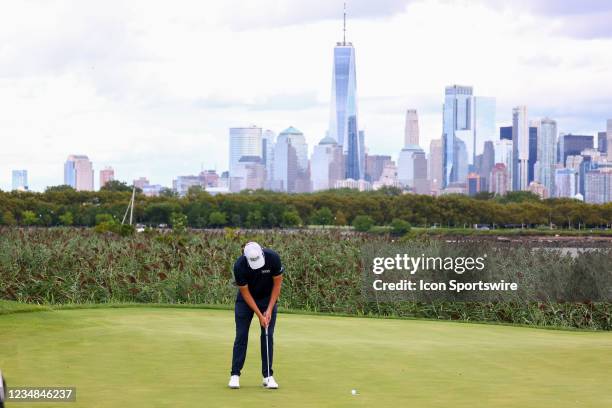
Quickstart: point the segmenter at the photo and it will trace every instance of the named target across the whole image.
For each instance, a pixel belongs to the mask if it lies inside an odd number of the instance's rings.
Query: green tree
[[[410,223],[404,220],[397,218],[391,222],[391,233],[394,235],[404,235],[409,232],[410,232],[411,228],[411,227]]]
[[[95,224],[98,225],[104,223],[110,223],[115,221],[114,217],[110,214],[106,213],[100,213],[102,214],[97,214],[95,217]]]
[[[13,217],[13,213],[7,210],[2,213],[2,217],[1,224],[9,226],[13,226],[17,224],[17,223],[14,216]]]
[[[210,213],[209,220],[209,225],[213,226],[214,227],[221,227],[227,224],[227,217],[225,213],[218,211],[214,211]]]
[[[316,225],[328,225],[333,224],[334,220],[334,216],[331,210],[327,207],[323,207],[318,210],[314,212],[313,216],[311,218],[311,224]]]
[[[253,210],[255,211],[250,211],[247,216],[246,222],[246,226],[249,228],[258,228],[262,227],[263,223],[263,217],[260,211],[258,210]]]
[[[185,231],[187,224],[187,216],[180,212],[173,212],[170,217],[170,224],[172,228],[175,233],[182,233]]]
[[[285,227],[298,227],[302,225],[302,221],[297,211],[295,210],[288,210],[283,212],[282,221],[282,226]]]
[[[59,220],[61,224],[62,225],[66,226],[70,226],[73,225],[74,221],[74,218],[71,212],[69,211],[59,216]]]
[[[374,225],[374,221],[372,217],[365,215],[359,215],[354,218],[352,225],[355,229],[356,230],[360,232],[366,232],[370,230]]]
[[[124,182],[117,180],[112,180],[108,182],[105,185],[100,188],[101,191],[122,192],[132,192],[133,188],[133,186],[131,186]],[[137,192],[142,192],[142,190],[138,188],[137,187]]]
[[[32,211],[28,210],[26,210],[22,212],[22,224],[27,226],[34,225],[38,223],[38,218],[36,214]]]
[[[338,210],[334,218],[334,225],[340,226],[344,226],[348,224],[347,218],[345,214],[340,210]]]

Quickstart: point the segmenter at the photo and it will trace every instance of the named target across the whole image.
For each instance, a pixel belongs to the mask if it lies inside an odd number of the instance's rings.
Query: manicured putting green
[[[0,366],[11,385],[54,386],[77,386],[77,403],[61,404],[66,407],[298,407],[358,406],[367,407],[612,407],[612,333],[575,332],[441,322],[349,318],[280,314],[277,325],[276,376],[281,388],[276,391],[261,389],[258,328],[253,322],[246,366],[241,379],[242,389],[233,391],[227,388],[234,328],[232,312],[220,310],[151,308],[111,308],[49,311],[0,315]],[[35,404],[41,408],[49,404]]]

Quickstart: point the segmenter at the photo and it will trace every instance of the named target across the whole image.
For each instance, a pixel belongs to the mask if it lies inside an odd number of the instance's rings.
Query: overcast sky
[[[106,165],[114,166],[117,179],[131,182],[135,177],[147,176],[151,182],[169,186],[176,175],[197,174],[201,168],[228,169],[228,127],[254,124],[279,132],[291,125],[303,131],[311,148],[324,136],[328,125],[333,46],[342,36],[342,0],[109,1],[16,0],[3,2],[0,25],[0,189],[11,189],[11,169],[27,168],[32,190],[63,183],[63,164],[68,154],[87,154],[93,162],[98,186],[98,171]],[[359,119],[370,153],[396,156],[403,143],[404,111],[415,107],[419,113],[422,146],[427,150],[431,139],[440,137],[444,86],[455,83],[474,86],[475,95],[497,97],[497,123],[510,124],[512,106],[527,104],[531,120],[547,115],[557,120],[560,132],[593,134],[605,128],[605,119],[612,116],[612,1],[504,0],[477,1],[411,0],[348,0],[348,38],[356,48]]]

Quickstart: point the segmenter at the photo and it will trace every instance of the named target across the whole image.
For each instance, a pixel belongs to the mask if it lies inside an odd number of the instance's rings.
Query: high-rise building
[[[575,198],[577,191],[577,174],[576,170],[568,168],[559,168],[555,170],[555,192],[554,196],[560,198]]]
[[[553,194],[554,190],[554,174],[557,161],[556,153],[557,139],[557,125],[556,121],[549,118],[543,118],[539,123],[537,150],[537,164],[538,173],[535,178],[540,184],[544,186],[549,194]]]
[[[424,194],[429,193],[429,186],[425,187],[425,180],[427,180],[427,162],[424,151],[417,145],[408,145],[401,150],[398,159],[398,165],[397,169],[398,175],[398,179],[404,186],[413,190],[414,191],[419,190],[419,193]]]
[[[254,156],[263,157],[262,150],[262,129],[259,127],[253,126],[251,127],[237,127],[229,129],[229,166],[230,178],[235,170],[240,160],[244,156]]]
[[[265,166],[260,156],[242,156],[239,161],[239,163],[235,166],[234,173],[230,175],[230,192],[239,192],[243,190],[254,190],[263,189],[265,184],[266,174]]]
[[[494,142],[495,158],[495,162],[496,164],[500,163],[505,165],[505,173],[508,178],[505,188],[506,188],[506,191],[512,191],[512,179],[513,181],[512,172],[514,163],[513,154],[513,141],[506,139],[502,139]]]
[[[141,177],[137,179],[136,178],[133,182],[133,184],[136,188],[143,189],[150,184],[149,180],[145,177]]]
[[[512,140],[512,131],[513,127],[511,126],[504,126],[499,128],[499,139],[502,140]]]
[[[464,86],[454,85],[445,87],[445,99],[443,107],[443,160],[442,167],[443,171],[442,188],[446,188],[449,184],[457,182],[464,182],[467,175],[467,163],[462,163],[463,159],[467,159],[467,145],[470,141],[472,137],[471,123],[472,116],[471,112],[473,88],[469,86]],[[463,141],[463,148],[457,146],[459,140]],[[465,151],[465,157],[462,156]],[[461,154],[460,158],[457,154]]]
[[[404,140],[404,147],[411,145],[419,145],[419,134],[418,115],[416,109],[408,109],[406,112],[405,135]]]
[[[506,165],[503,163],[496,163],[491,171],[489,187],[489,192],[502,196],[508,192],[508,184],[510,177],[509,177]]]
[[[518,106],[513,109],[513,132],[512,136],[513,144],[513,156],[512,185],[514,191],[526,191],[528,186],[529,162],[529,129],[527,115],[527,106]]]
[[[27,170],[12,170],[12,190],[25,191],[29,189],[28,181],[28,177]]]
[[[262,162],[266,169],[266,180],[274,180],[273,172],[274,150],[274,146],[276,138],[276,134],[271,130],[265,130],[262,134]]]
[[[344,17],[344,33],[342,42],[338,42],[334,48],[332,82],[330,123],[328,135],[336,141],[341,146],[346,157],[346,177],[357,180],[363,178],[362,170],[364,166],[363,161],[363,142],[360,138],[358,124],[357,93],[355,50],[352,43],[346,41],[346,11]]]
[[[442,162],[443,160],[443,150],[442,139],[433,139],[430,143],[430,147],[428,159],[429,167],[428,179],[430,180],[431,190],[436,194],[440,190],[442,182],[443,170]]]
[[[397,167],[393,161],[386,163],[379,180],[373,183],[373,189],[377,190],[383,187],[389,187],[402,188],[402,185],[397,178]]]
[[[365,181],[375,182],[379,180],[382,175],[383,170],[386,164],[392,161],[391,156],[383,155],[366,155],[365,164]]]
[[[307,154],[309,150],[302,132],[293,127],[289,127],[279,134],[275,147],[274,156],[274,177],[272,189],[280,191],[293,192],[306,192],[311,190],[308,159]]]
[[[612,201],[612,168],[606,167],[590,171],[586,173],[585,190],[585,195],[584,197],[586,202],[596,204],[602,204]]]
[[[107,183],[114,180],[114,170],[112,167],[108,166],[106,167],[100,171],[100,188],[104,187]]]
[[[473,172],[468,174],[467,179],[467,191],[468,195],[473,196],[480,192],[481,190],[481,179],[479,174]]]
[[[536,121],[535,126],[529,126],[529,147],[528,170],[528,183],[531,183],[535,178],[535,166],[537,159],[538,137],[538,126]]]
[[[79,191],[94,191],[94,172],[92,163],[86,155],[70,155],[64,165],[64,184],[68,185]]]
[[[311,159],[311,170],[312,190],[315,191],[331,189],[335,187],[336,181],[344,179],[344,156],[341,148],[332,137],[327,136],[320,141],[318,145],[314,146],[313,153]],[[368,155],[368,159],[372,157]]]
[[[564,167],[568,155],[580,155],[584,149],[592,149],[594,146],[594,136],[590,135],[576,135],[569,133],[571,134],[562,134],[559,136],[558,147],[558,162]]]
[[[608,119],[607,122],[607,129],[606,134],[607,132],[606,144],[608,156],[610,158],[612,158],[612,119]]]
[[[492,141],[496,139],[496,99],[492,97],[473,96],[472,122],[473,134],[471,139],[467,146],[469,163],[475,165],[476,163],[475,157],[482,153],[486,141]]]
[[[602,153],[607,153],[607,133],[608,132],[604,131],[602,132],[598,132],[597,142],[597,150]]]
[[[493,141],[489,141],[485,141],[482,155],[479,155],[480,159],[477,163],[475,163],[477,171],[480,177],[481,189],[483,192],[488,190],[489,177],[495,163],[495,151]]]
[[[548,191],[549,191],[545,186],[540,183],[536,181],[531,181],[528,187],[528,191],[538,196],[542,199],[547,199],[549,195],[548,196]]]

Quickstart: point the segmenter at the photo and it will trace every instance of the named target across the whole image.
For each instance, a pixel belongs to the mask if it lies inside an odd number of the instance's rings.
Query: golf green
[[[234,329],[233,312],[222,310],[157,308],[138,307],[62,310],[0,315],[0,365],[10,386],[76,386],[78,402],[53,405],[63,407],[295,407],[299,406],[458,407],[612,407],[612,332],[574,332],[446,322],[372,319],[280,314],[276,328],[275,376],[281,387],[277,390],[265,390],[260,386],[259,332],[255,319],[252,326],[247,361],[241,379],[241,390],[227,389]],[[52,404],[36,403],[30,405],[41,408]],[[27,407],[26,402],[14,406]]]

